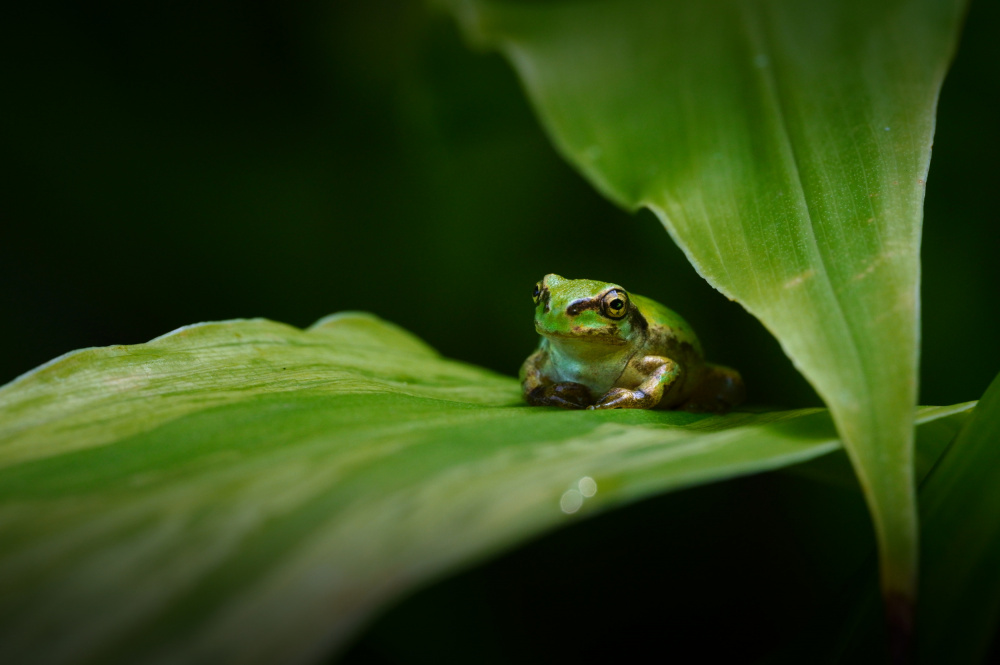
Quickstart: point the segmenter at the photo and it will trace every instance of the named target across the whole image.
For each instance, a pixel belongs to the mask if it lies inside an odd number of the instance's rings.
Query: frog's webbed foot
[[[593,403],[593,399],[588,388],[582,384],[573,382],[563,382],[537,386],[526,393],[525,397],[528,403],[533,406],[555,406],[566,409],[581,409],[586,408]]]
[[[586,408],[591,409],[618,409],[622,408],[643,409],[647,409],[652,408],[657,404],[658,398],[641,390],[633,390],[617,387],[611,389],[604,395],[593,405]]]

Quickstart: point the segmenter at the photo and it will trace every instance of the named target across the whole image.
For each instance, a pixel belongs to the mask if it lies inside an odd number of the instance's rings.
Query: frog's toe
[[[602,409],[641,408],[651,408],[655,402],[655,398],[641,390],[631,390],[623,388],[614,388],[598,400],[593,408]]]

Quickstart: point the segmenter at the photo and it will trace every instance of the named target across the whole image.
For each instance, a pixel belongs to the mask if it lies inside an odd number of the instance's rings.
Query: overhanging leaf
[[[665,2],[645,0],[530,3],[489,0],[451,0],[468,34],[503,51],[516,67],[545,126],[564,155],[611,198],[627,208],[651,207],[705,279],[760,318],[829,406],[867,496],[879,540],[883,590],[907,611],[915,590],[917,530],[913,483],[912,414],[916,399],[919,251],[922,205],[938,92],[954,46],[963,3],[956,0],[751,1]]]
[[[151,661],[202,662],[290,662],[316,659],[343,641],[378,606],[421,581],[584,515],[659,492],[793,464],[839,448],[833,424],[825,410],[699,416],[677,412],[567,412],[523,406],[515,380],[442,358],[414,337],[367,314],[344,314],[326,319],[307,331],[259,319],[192,326],[142,345],[83,350],[62,357],[0,389],[0,658],[5,662]],[[928,422],[968,407],[924,408],[919,421]]]

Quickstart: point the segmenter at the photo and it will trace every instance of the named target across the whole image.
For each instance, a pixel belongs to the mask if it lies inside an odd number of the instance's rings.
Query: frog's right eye
[[[603,296],[602,303],[603,312],[608,318],[615,319],[623,319],[628,312],[628,296],[623,290],[613,289]]]
[[[542,291],[542,286],[541,281],[535,284],[533,292],[533,300],[536,305],[539,303],[541,297]]]

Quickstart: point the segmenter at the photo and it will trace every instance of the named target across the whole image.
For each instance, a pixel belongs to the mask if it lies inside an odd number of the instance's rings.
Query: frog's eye
[[[628,296],[624,291],[618,290],[611,290],[602,297],[602,305],[603,313],[608,317],[614,319],[621,319],[628,313]]]
[[[541,282],[535,283],[533,294],[533,300],[536,305],[539,303],[542,291],[542,286]]]

